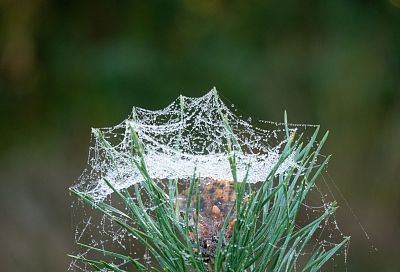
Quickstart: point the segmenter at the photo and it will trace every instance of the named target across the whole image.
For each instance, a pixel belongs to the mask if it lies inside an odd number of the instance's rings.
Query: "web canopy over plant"
[[[200,176],[228,180],[232,179],[230,166],[227,160],[227,145],[230,136],[226,130],[226,121],[235,135],[238,176],[243,179],[248,166],[250,167],[248,181],[252,183],[264,181],[279,158],[281,149],[286,142],[284,124],[268,123],[273,129],[264,129],[254,126],[235,115],[222,101],[214,88],[204,96],[197,98],[181,96],[165,108],[160,110],[152,111],[135,107],[130,117],[120,124],[112,128],[93,129],[88,163],[89,167],[83,173],[75,187],[79,190],[89,193],[100,201],[108,196],[112,191],[101,179],[106,178],[118,189],[127,188],[142,179],[141,174],[131,162],[132,156],[137,158],[137,151],[132,149],[131,131],[135,130],[143,144],[143,154],[150,177],[154,179],[183,179],[192,177],[195,167]],[[277,174],[282,173],[295,163],[290,156],[281,166]],[[311,125],[290,125],[291,132]],[[114,160],[109,159],[111,152]]]
[[[131,262],[139,271],[149,271],[153,257],[167,271],[206,271],[198,238],[188,239],[198,234],[197,223],[193,223],[199,216],[189,216],[191,206],[179,207],[179,197],[178,180],[193,189],[189,194],[198,199],[201,178],[233,181],[237,198],[220,232],[224,232],[230,217],[234,216],[233,239],[222,243],[224,234],[216,235],[215,271],[264,271],[269,268],[278,271],[298,267],[301,257],[308,255],[309,259],[304,266],[306,271],[313,271],[332,257],[347,240],[339,229],[333,215],[337,204],[328,201],[321,195],[319,204],[306,203],[306,197],[315,187],[316,178],[324,168],[328,159],[319,153],[326,136],[320,143],[316,141],[318,126],[259,121],[257,126],[237,115],[224,104],[214,88],[204,96],[198,98],[180,97],[164,109],[153,111],[135,107],[131,115],[123,122],[115,127],[92,130],[92,140],[87,167],[71,190],[81,201],[74,205],[84,219],[76,224],[76,241],[85,249],[77,254],[70,266],[70,270],[125,271],[124,267]],[[135,245],[137,241],[145,245],[146,255],[137,259]],[[109,257],[108,262],[91,260],[93,251]],[[93,211],[83,211],[82,203],[100,211],[100,216],[93,215]],[[307,140],[302,141],[302,133],[313,131]],[[330,240],[322,239],[325,228],[329,233]],[[199,201],[194,212],[199,213],[201,208]],[[301,216],[302,209],[305,215]]]

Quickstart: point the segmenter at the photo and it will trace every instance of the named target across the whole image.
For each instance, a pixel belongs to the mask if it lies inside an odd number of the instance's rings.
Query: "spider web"
[[[140,108],[134,108],[132,114],[120,124],[110,128],[92,129],[92,136],[88,162],[88,167],[80,177],[75,187],[79,191],[88,193],[100,201],[113,192],[102,179],[106,179],[117,189],[124,189],[142,180],[142,175],[132,162],[132,157],[137,158],[138,154],[133,154],[131,129],[135,130],[142,142],[146,166],[151,178],[156,179],[183,179],[192,177],[195,167],[200,176],[216,179],[232,180],[231,170],[227,157],[227,145],[233,133],[235,137],[236,147],[237,170],[239,179],[244,177],[249,166],[248,181],[252,183],[265,180],[280,157],[281,150],[286,142],[286,132],[283,124],[268,122],[273,129],[265,129],[257,127],[235,115],[222,101],[214,88],[202,97],[196,98],[181,96],[165,108],[160,110],[152,111]],[[287,169],[295,164],[291,156],[278,169],[277,174],[283,173]],[[301,127],[308,127],[312,125],[297,125],[291,124],[288,129],[292,132]],[[232,130],[232,134],[228,133],[226,122]],[[111,145],[105,146],[103,140],[108,141]],[[114,159],[110,159],[110,153]],[[99,135],[104,136],[102,140]]]
[[[309,129],[314,130],[317,126],[306,124],[287,124],[288,132],[284,123],[259,120],[256,125],[241,116],[236,115],[234,106],[228,107],[221,99],[214,88],[202,97],[192,97],[180,96],[165,108],[155,111],[134,107],[128,118],[114,127],[92,129],[91,140],[87,167],[72,188],[77,191],[91,195],[95,200],[111,202],[117,207],[121,204],[112,198],[112,190],[103,179],[107,179],[117,190],[126,189],[143,180],[142,175],[131,159],[139,159],[138,151],[134,147],[132,137],[133,130],[137,135],[143,147],[143,157],[150,177],[155,180],[169,180],[173,179],[186,180],[192,177],[195,170],[198,176],[219,180],[233,180],[227,151],[232,141],[235,154],[238,180],[242,180],[247,173],[247,181],[251,183],[263,182],[277,163],[287,140],[287,134],[302,133]],[[117,250],[141,256],[145,262],[152,262],[146,252],[142,252],[134,247],[135,239],[124,230],[114,225],[106,216],[95,216],[93,210],[76,201],[72,205],[74,211],[75,241],[100,248]],[[315,190],[320,196],[314,198],[315,203],[304,205],[306,222],[316,212],[320,214],[326,210],[328,202],[319,190]],[[293,156],[289,156],[276,171],[276,175],[284,173],[289,169],[297,166]],[[324,225],[339,238],[344,237],[334,219]],[[72,261],[68,270],[91,271],[88,267],[76,261]],[[328,247],[335,242],[320,239],[315,242]],[[92,250],[79,251],[78,256],[87,256]]]

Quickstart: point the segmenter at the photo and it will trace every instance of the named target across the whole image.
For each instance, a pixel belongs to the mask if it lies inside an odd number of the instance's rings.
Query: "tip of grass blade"
[[[287,112],[285,109],[284,114],[284,122],[285,126],[286,136],[288,138],[290,137],[289,133],[288,124]]]

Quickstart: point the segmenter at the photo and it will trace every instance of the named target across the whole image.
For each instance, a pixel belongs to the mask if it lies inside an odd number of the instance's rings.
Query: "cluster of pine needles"
[[[256,188],[247,182],[247,176],[238,181],[235,153],[235,137],[227,123],[227,132],[232,134],[231,140],[228,144],[228,155],[236,198],[222,225],[218,235],[215,239],[216,247],[211,261],[206,261],[201,246],[198,227],[198,221],[200,209],[200,178],[194,174],[190,181],[187,199],[194,199],[195,207],[191,207],[191,201],[187,201],[183,212],[177,200],[179,196],[177,180],[170,180],[167,188],[163,188],[156,180],[152,179],[147,171],[142,144],[135,130],[131,126],[132,148],[138,156],[132,156],[131,161],[141,172],[144,180],[128,189],[116,190],[108,180],[103,179],[125,205],[124,210],[104,201],[98,201],[89,194],[72,189],[70,190],[79,200],[95,209],[136,239],[140,241],[153,260],[152,266],[147,265],[143,260],[102,248],[84,244],[78,244],[88,250],[97,252],[115,261],[91,259],[84,255],[69,255],[77,261],[84,263],[87,270],[102,271],[166,271],[173,272],[196,271],[238,271],[319,271],[350,239],[346,237],[331,246],[315,245],[317,229],[336,212],[337,206],[335,202],[329,203],[323,213],[304,226],[300,226],[295,222],[300,210],[309,192],[315,186],[316,180],[328,163],[330,156],[326,157],[320,155],[321,149],[328,136],[327,132],[317,144],[318,127],[308,141],[303,142],[301,136],[290,135],[286,122],[287,140],[279,159],[266,179]],[[290,155],[296,163],[288,168],[284,173],[278,174],[278,170]],[[233,216],[236,220],[229,240],[225,240],[227,227]],[[97,136],[103,144],[106,150],[112,147],[98,130]],[[112,152],[108,153],[112,161]],[[148,206],[155,207],[149,210]]]

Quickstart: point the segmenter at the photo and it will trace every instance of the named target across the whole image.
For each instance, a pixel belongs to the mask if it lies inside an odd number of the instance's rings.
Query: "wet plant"
[[[252,167],[247,168],[246,175],[240,179],[237,169],[237,154],[240,150],[240,146],[227,119],[222,116],[226,132],[229,136],[226,145],[226,159],[229,163],[235,196],[228,212],[225,214],[218,232],[213,239],[213,251],[211,255],[205,247],[200,227],[202,222],[201,183],[205,177],[200,175],[194,170],[186,191],[184,206],[179,200],[182,196],[178,184],[178,179],[168,179],[168,186],[162,186],[162,181],[153,178],[150,173],[145,158],[143,143],[134,127],[130,125],[131,149],[130,163],[141,173],[141,180],[128,188],[117,188],[104,176],[101,180],[113,191],[113,195],[119,198],[124,207],[117,207],[106,201],[100,200],[91,194],[72,187],[70,192],[86,205],[93,208],[145,247],[153,261],[150,265],[140,258],[87,244],[79,243],[81,247],[91,252],[97,252],[105,258],[89,258],[87,254],[69,255],[76,261],[85,264],[84,270],[107,271],[217,271],[318,271],[340,251],[349,242],[349,237],[344,237],[336,243],[325,244],[318,241],[319,231],[335,212],[338,204],[334,202],[325,203],[323,212],[305,224],[298,224],[298,218],[307,196],[315,187],[321,172],[325,169],[330,157],[321,155],[321,150],[329,134],[324,134],[320,140],[318,126],[308,139],[289,130],[285,114],[285,125],[286,139],[280,155],[265,179],[257,184],[247,181]],[[116,161],[111,145],[99,129],[94,132],[98,140],[108,152],[106,155],[110,161]],[[280,171],[289,157],[294,162]]]

